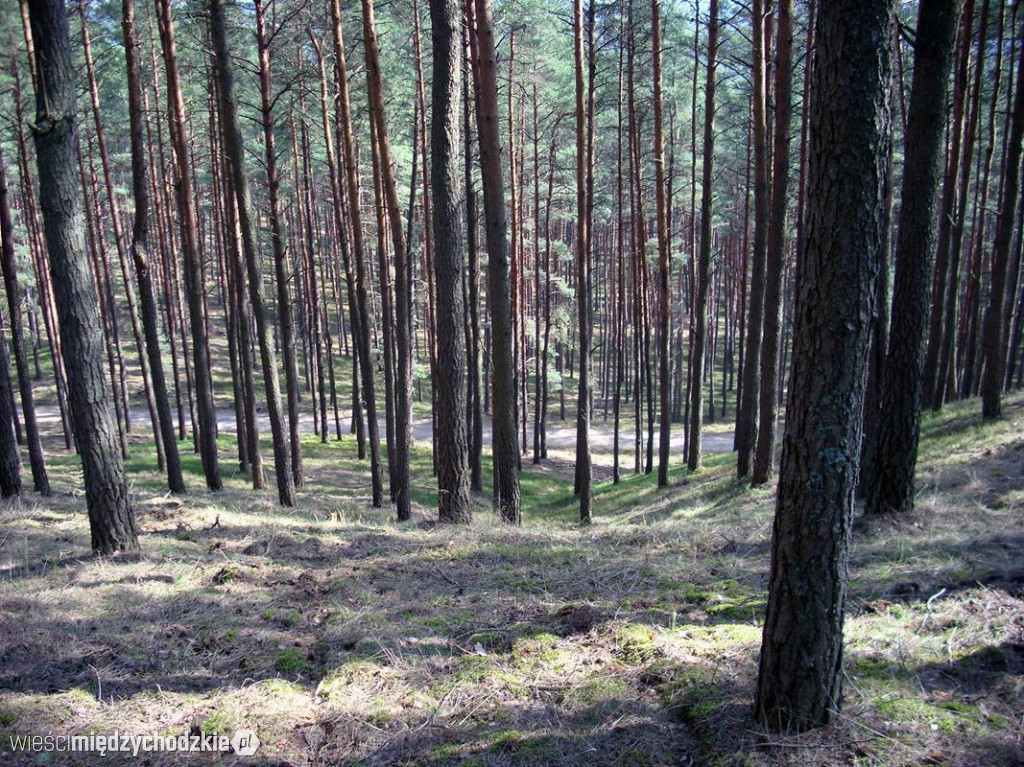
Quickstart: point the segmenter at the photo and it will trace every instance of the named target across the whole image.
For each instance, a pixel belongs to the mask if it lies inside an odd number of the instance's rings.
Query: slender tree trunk
[[[92,58],[91,45],[86,16],[84,0],[79,0],[78,7],[82,31],[83,48],[90,90],[92,110],[105,185],[110,211],[110,220],[125,288],[125,295],[139,359],[144,390],[153,430],[159,468],[165,468],[164,440],[153,390],[151,368],[145,348],[143,331],[140,326],[135,294],[132,282],[127,250],[125,245],[119,211],[114,193],[114,183],[110,166],[101,115],[98,87]],[[126,421],[126,430],[131,432],[130,416]]]
[[[216,84],[207,67],[207,84],[208,140],[211,151],[213,222],[214,231],[220,235],[214,238],[218,278],[218,289],[227,335],[229,365],[231,373],[233,407],[236,427],[236,453],[238,457],[238,472],[246,476],[250,470],[244,393],[238,339],[238,314],[240,308],[233,299],[233,279],[230,275],[230,262],[227,255],[229,250],[226,206],[225,177],[220,125],[217,116]]]
[[[999,418],[1002,414],[1002,395],[1006,366],[1006,341],[1008,329],[1005,324],[1004,309],[1007,300],[1013,301],[1014,296],[1007,297],[1008,270],[1016,225],[1016,211],[1019,203],[1021,153],[1024,140],[1024,18],[1019,33],[1021,41],[1009,138],[1004,165],[1003,192],[992,255],[992,270],[989,303],[985,312],[982,339],[982,357],[984,368],[981,385],[982,414],[985,419]]]
[[[373,506],[379,508],[383,502],[383,487],[373,362],[371,351],[369,280],[365,257],[353,132],[339,0],[332,0],[331,7],[335,56],[335,73],[337,92],[337,109],[336,120],[340,125],[340,130],[347,188],[347,196],[352,225],[352,249],[355,261],[356,302],[360,324],[357,335],[358,359],[361,389],[366,412],[367,436],[370,444],[372,495]],[[348,245],[341,216],[341,205],[336,207],[336,220],[342,245],[343,257],[347,260]]]
[[[780,353],[782,324],[782,293],[786,254],[786,226],[788,205],[791,111],[792,44],[793,32],[792,16],[793,0],[779,0],[776,36],[777,56],[776,68],[773,164],[770,219],[768,228],[760,383],[759,422],[751,480],[753,485],[762,485],[770,481],[773,471],[779,403],[776,392],[780,378]]]
[[[943,0],[923,0],[919,10],[917,43],[906,138],[906,153],[892,313],[892,332],[883,372],[881,411],[873,477],[868,478],[868,510],[873,512],[910,511],[914,503],[914,479],[923,395],[922,375],[927,331],[926,320],[932,280],[933,255],[936,237],[935,218],[941,169],[943,124],[957,20],[962,3]]]
[[[394,468],[397,514],[399,521],[411,519],[410,452],[413,438],[411,419],[412,374],[411,301],[407,246],[403,233],[390,147],[386,125],[382,82],[376,36],[373,0],[362,0],[363,34],[367,73],[367,83],[370,117],[375,124],[384,197],[391,233],[395,262],[395,308],[397,357],[396,374],[396,464]]]
[[[241,251],[236,199],[229,159],[225,151],[223,157],[225,202],[228,237],[229,270],[233,299],[238,310],[236,329],[242,375],[242,385],[245,415],[247,450],[251,468],[253,489],[259,490],[264,489],[266,485],[257,411],[252,336],[252,320],[246,295],[246,285],[245,268]]]
[[[150,190],[153,197],[156,216],[156,233],[158,257],[154,259],[154,277],[157,289],[163,292],[165,297],[164,308],[166,315],[165,327],[167,333],[172,370],[175,408],[177,413],[179,440],[184,440],[186,435],[179,358],[177,347],[177,325],[175,321],[174,303],[171,299],[170,280],[166,266],[169,258],[168,252],[173,229],[169,219],[169,204],[164,198],[165,185],[164,180],[163,141],[156,142],[160,152],[152,151],[154,133],[149,118],[149,91],[143,90],[143,111],[149,162]],[[158,75],[157,61],[152,29],[150,24],[150,54],[154,75],[153,89],[154,101],[158,101],[156,80]],[[162,134],[159,112],[157,109],[157,136]],[[157,164],[158,153],[162,161]]]
[[[60,337],[52,297],[52,288],[45,264],[43,238],[38,222],[36,199],[30,172],[27,145],[24,129],[26,122],[21,94],[20,78],[16,58],[12,58],[12,73],[15,81],[14,94],[16,132],[19,168],[22,181],[22,195],[24,214],[27,224],[30,249],[37,287],[37,299],[40,306],[46,333],[48,347],[53,363],[58,405],[66,450],[75,448],[67,398],[66,372],[60,345]],[[33,51],[26,4],[22,3],[28,48]],[[35,60],[30,56],[31,70],[35,81]],[[41,378],[38,361],[36,356],[36,380]]]
[[[33,479],[34,490],[44,496],[49,496],[51,492],[43,454],[36,416],[31,376],[24,345],[22,294],[17,275],[17,266],[14,245],[14,232],[9,201],[9,196],[2,153],[0,153],[0,260],[10,316],[11,338],[15,360],[31,468]]]
[[[698,89],[700,62],[700,23],[695,23],[692,52],[694,62],[691,81],[690,160],[689,238],[689,252],[687,280],[689,287],[688,316],[689,352],[687,356],[686,386],[685,390],[683,419],[684,425],[684,452],[689,455],[691,439],[690,430],[690,405],[692,397],[693,373],[693,352],[695,340],[696,304],[697,229],[696,206],[697,172],[697,139]],[[700,19],[700,0],[694,0],[694,19]]]
[[[464,162],[468,264],[467,290],[470,329],[469,338],[470,350],[468,354],[470,411],[471,420],[469,457],[471,490],[477,492],[482,490],[483,414],[481,392],[481,350],[479,305],[480,301],[479,276],[478,217],[472,157],[472,111],[470,93],[472,68],[467,29],[465,33],[463,63],[465,70],[463,80]]]
[[[179,78],[176,47],[170,0],[157,0],[160,34],[167,78],[166,84],[171,140],[177,177],[176,183],[181,232],[181,243],[184,256],[185,289],[188,299],[192,340],[192,356],[195,369],[194,383],[196,391],[198,424],[197,440],[207,486],[211,490],[220,490],[222,486],[218,464],[216,433],[216,417],[202,299],[203,272],[187,145],[185,108]]]
[[[15,427],[16,416],[9,370],[10,366],[6,338],[2,335],[3,321],[2,311],[0,311],[0,497],[7,498],[20,495],[22,487],[20,475],[21,461]]]
[[[737,471],[739,477],[745,477],[750,471],[757,443],[760,423],[761,359],[764,324],[765,287],[767,264],[768,199],[770,187],[767,138],[764,32],[765,12],[763,0],[754,0],[752,11],[753,50],[752,138],[754,165],[754,221],[753,244],[744,358],[736,439],[738,456]]]
[[[138,44],[135,34],[134,0],[122,0],[122,29],[126,60],[132,166],[133,191],[135,206],[130,252],[134,262],[139,291],[146,354],[152,379],[152,399],[157,412],[157,426],[162,438],[169,490],[178,494],[186,491],[171,408],[167,393],[159,331],[159,313],[150,272],[149,251],[149,189],[148,166],[144,138],[144,119],[142,89],[139,73]]]
[[[636,47],[633,7],[632,1],[628,8],[628,25],[630,32],[628,40],[627,65],[627,89],[628,97],[630,162],[631,242],[632,249],[631,268],[633,308],[633,347],[632,351],[634,416],[634,474],[640,474],[643,448],[643,406],[646,394],[644,386],[647,373],[647,347],[649,340],[649,328],[644,328],[647,311],[646,278],[646,227],[644,211],[640,138],[641,128],[636,107],[635,67]]]
[[[961,169],[957,194],[957,209],[952,224],[949,263],[950,283],[948,293],[950,299],[943,308],[945,316],[936,382],[936,395],[932,401],[933,408],[947,400],[955,400],[960,392],[957,382],[956,366],[958,325],[960,306],[961,262],[971,180],[971,171],[974,155],[985,69],[985,51],[990,3],[983,0],[978,37],[979,45],[970,105],[960,159]],[[965,52],[961,66],[969,67],[971,39],[969,34],[963,42]],[[993,103],[998,102],[998,75],[991,96]],[[971,328],[976,325],[977,311],[969,312]],[[977,358],[973,334],[970,344],[971,358]],[[966,90],[966,70],[957,85]],[[968,293],[977,287],[973,279],[969,278]],[[974,195],[975,205],[979,204],[978,195]],[[972,277],[978,272],[970,268]],[[977,256],[982,255],[979,248]]]
[[[1015,359],[1020,336],[1020,317],[1017,310],[1019,287],[1022,279],[1021,268],[1024,257],[1024,205],[1018,204],[1015,218],[1013,243],[1011,247],[1012,251],[1009,260],[1005,291],[1005,301],[1003,313],[1004,343],[1004,373],[1003,390],[1009,391],[1015,366]],[[1024,169],[1022,169],[1022,176],[1018,183],[1018,190],[1024,178]]]
[[[192,353],[188,340],[189,335],[186,331],[186,314],[181,283],[182,268],[176,256],[178,245],[173,228],[174,214],[173,209],[178,206],[177,190],[172,191],[173,180],[167,169],[176,174],[176,165],[169,165],[165,156],[163,127],[158,115],[156,128],[158,165],[160,171],[159,198],[162,202],[163,217],[166,223],[165,236],[162,252],[165,302],[168,309],[168,323],[175,323],[175,331],[181,340],[182,366],[184,374],[188,408],[189,424],[191,429],[194,452],[200,453],[200,436],[197,424],[195,386]],[[153,45],[153,77],[154,103],[159,103],[158,70]],[[179,440],[185,440],[188,433],[181,404],[179,402]],[[179,211],[179,232],[185,221]],[[171,153],[171,163],[176,163],[173,147]],[[168,125],[168,132],[172,137],[175,130]],[[168,104],[172,97],[168,92]],[[189,279],[186,274],[186,286]]]
[[[389,479],[389,500],[395,502],[397,495],[396,418],[395,393],[396,375],[396,348],[395,301],[393,273],[388,257],[386,213],[382,192],[381,167],[375,121],[371,121],[369,126],[372,173],[370,191],[373,197],[373,210],[376,218],[377,258],[381,309],[379,323],[383,349],[385,429]]]
[[[419,3],[414,0],[414,53],[416,73],[416,99],[418,106],[418,114],[414,114],[415,123],[413,141],[419,138],[418,148],[423,164],[422,179],[423,183],[422,198],[424,224],[422,258],[423,278],[426,282],[425,330],[431,383],[432,453],[432,467],[435,475],[439,474],[438,413],[438,400],[437,381],[439,373],[438,365],[437,312],[437,287],[434,280],[433,257],[434,246],[430,224],[432,199],[429,167],[432,158],[427,153],[427,126],[420,26]],[[415,313],[413,259],[407,257],[407,278],[409,283],[410,351],[416,335],[414,327]],[[410,224],[414,196],[410,193]],[[411,225],[406,247],[411,248]],[[415,364],[415,352],[411,350],[411,364]]]
[[[307,160],[304,156],[300,164],[298,133],[292,116],[293,170],[297,211],[296,224],[299,230],[300,256],[306,278],[305,282],[308,311],[307,325],[310,332],[310,362],[314,370],[314,422],[319,424],[319,434],[324,445],[328,442],[329,434],[327,407],[326,368],[333,368],[333,360],[328,360],[325,352],[324,331],[329,324],[322,320],[320,281],[317,274],[314,253],[314,236],[312,223],[313,191],[308,184],[304,190],[299,165],[305,170]],[[301,99],[301,111],[305,114],[305,102]],[[305,136],[305,124],[303,120],[302,131]]]
[[[959,264],[951,264],[951,243],[963,139],[964,111],[968,87],[968,78],[975,0],[967,0],[961,26],[960,55],[955,74],[956,82],[953,93],[953,106],[944,183],[940,210],[935,272],[930,313],[928,343],[923,371],[925,407],[940,408],[945,400],[945,381],[940,379],[941,358],[944,335],[956,332],[955,328],[945,327],[946,306],[959,302]]]
[[[617,150],[616,197],[618,218],[616,228],[616,260],[617,274],[616,278],[617,294],[615,319],[617,331],[613,412],[613,484],[618,484],[621,478],[620,467],[620,447],[623,380],[626,374],[625,365],[625,352],[627,344],[626,324],[625,231],[625,195],[623,177],[629,173],[623,168],[624,154],[623,150],[624,124],[624,59],[626,14],[619,8],[619,37],[617,115]],[[550,171],[553,177],[553,166]]]
[[[988,201],[992,154],[994,150],[996,126],[1001,122],[1001,163],[1005,169],[1014,93],[1012,81],[1019,40],[1012,28],[1018,15],[1014,11],[1011,22],[1008,71],[1003,78],[997,70],[992,87],[989,118],[989,137],[980,199],[976,199],[976,234],[965,275],[966,285],[961,307],[959,301],[947,309],[947,316],[955,323],[958,311],[960,316],[955,335],[950,341],[956,349],[955,356],[950,362],[951,377],[959,381],[959,394],[965,398],[979,394],[981,380],[980,347],[980,329],[982,322],[982,293],[991,271],[991,253],[986,244],[990,215],[978,215],[979,211],[989,214]],[[996,65],[1000,66],[1004,46],[1005,14],[1000,26]],[[995,197],[997,209],[1002,195],[1004,175],[1000,170]],[[999,98],[1001,79],[1007,80],[1006,99]],[[1021,7],[1016,3],[1014,10]]]
[[[654,158],[655,170],[658,248],[659,252],[659,392],[660,421],[658,481],[658,487],[667,487],[671,437],[670,368],[669,346],[671,309],[671,262],[665,181],[662,94],[662,84],[660,0],[651,0],[654,95]]]
[[[360,393],[369,379],[369,402],[375,403],[373,388],[373,369],[363,365],[364,352],[368,354],[369,344],[367,339],[365,350],[363,343],[366,324],[363,297],[358,291],[357,281],[363,279],[362,242],[361,224],[357,205],[353,222],[353,242],[358,249],[356,253],[359,272],[353,275],[347,230],[343,214],[346,201],[335,151],[337,145],[345,146],[343,126],[348,125],[347,81],[344,82],[344,94],[339,84],[335,107],[334,128],[332,132],[328,106],[329,99],[328,84],[322,49],[311,32],[309,37],[317,56],[321,83],[321,117],[330,182],[333,220],[342,255],[352,336],[352,424],[357,437],[357,455],[361,460],[366,458],[366,431],[370,432],[372,440],[377,438],[377,424],[375,408],[367,407],[367,422],[370,428],[364,428],[363,411]],[[379,461],[379,441],[371,445],[371,480],[373,505],[379,508],[382,503],[382,484]],[[325,320],[324,324],[337,438],[341,440],[341,434],[331,350],[330,322]],[[339,15],[335,13],[336,5],[332,2],[332,22],[334,27],[336,52],[344,50]],[[308,136],[304,133],[304,179],[311,177]],[[345,68],[343,56],[335,57],[335,83],[341,83]],[[321,261],[321,284],[325,281]],[[335,283],[331,278],[332,291]]]
[[[705,119],[703,141],[701,217],[700,249],[697,266],[693,358],[691,373],[691,390],[688,468],[691,472],[699,470],[701,466],[701,446],[703,375],[705,360],[705,345],[707,332],[708,296],[711,279],[711,254],[713,234],[712,207],[715,102],[718,37],[718,0],[711,0],[709,14],[708,56],[705,91]],[[752,365],[753,361],[748,357],[746,365]]]
[[[91,257],[98,297],[101,322],[106,349],[108,369],[113,398],[115,417],[123,459],[130,457],[126,422],[129,418],[127,400],[119,369],[123,369],[121,365],[120,346],[108,270],[106,268],[106,247],[102,237],[97,184],[95,173],[87,174],[80,146],[78,156],[80,181],[85,209],[86,230],[88,251]],[[90,188],[87,178],[93,182]]]
[[[489,294],[491,309],[492,362],[493,372],[491,383],[493,387],[492,430],[494,446],[495,486],[497,504],[502,521],[518,525],[521,521],[520,493],[518,471],[518,438],[515,419],[516,384],[512,353],[513,324],[510,299],[509,256],[499,133],[495,39],[490,0],[473,0],[476,12],[476,28],[471,27],[474,57],[474,73],[478,98],[478,128],[488,256]]]
[[[272,438],[279,502],[285,506],[295,506],[295,490],[289,458],[289,448],[284,428],[276,360],[267,323],[259,255],[256,248],[250,189],[245,164],[243,140],[238,116],[230,52],[227,39],[224,0],[209,0],[210,31],[218,77],[222,123],[225,136],[225,146],[230,162],[238,219],[249,282],[249,295],[260,353]]]
[[[303,485],[301,443],[299,424],[299,398],[300,394],[290,293],[288,289],[289,272],[282,228],[279,197],[280,181],[277,165],[273,113],[273,97],[270,41],[267,34],[264,5],[265,0],[255,0],[255,8],[260,87],[260,113],[263,133],[269,204],[268,212],[277,287],[278,319],[280,326],[285,373],[287,408],[289,425],[290,467],[295,487]]]
[[[587,184],[587,155],[586,132],[588,117],[584,87],[584,41],[582,0],[574,0],[574,21],[576,77],[576,184],[577,210],[576,235],[576,286],[579,345],[576,464],[577,492],[580,499],[580,523],[589,524],[592,520],[592,473],[590,449],[590,405],[591,341],[590,294],[590,250]]]
[[[552,296],[551,283],[552,239],[551,216],[553,202],[554,182],[558,127],[561,116],[554,123],[548,157],[548,174],[544,229],[545,233],[544,268],[545,281],[544,292],[544,332],[541,356],[543,361],[541,392],[543,401],[540,408],[540,454],[542,459],[547,458],[547,424],[549,404],[548,365],[552,324]]]

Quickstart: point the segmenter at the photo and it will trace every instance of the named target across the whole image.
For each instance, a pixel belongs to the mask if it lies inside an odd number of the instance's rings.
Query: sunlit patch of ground
[[[765,734],[750,717],[769,562],[773,490],[751,490],[734,479],[734,456],[712,456],[697,476],[674,468],[672,488],[658,490],[653,476],[632,475],[632,454],[619,486],[604,478],[596,487],[596,525],[577,526],[570,458],[559,454],[537,468],[523,461],[524,526],[513,530],[494,521],[485,486],[471,528],[450,528],[433,523],[435,492],[425,445],[414,455],[415,520],[399,526],[390,509],[372,510],[367,463],[356,460],[352,437],[322,446],[312,435],[304,442],[307,482],[293,511],[277,507],[272,489],[257,494],[244,476],[230,475],[221,494],[204,492],[197,458],[188,452],[189,496],[167,497],[145,447],[136,445],[129,467],[142,538],[140,555],[93,559],[76,462],[50,448],[55,498],[27,497],[0,510],[0,763],[36,765],[36,757],[7,753],[9,734],[107,732],[175,734],[256,729],[263,744],[249,763],[269,765],[680,765],[1010,765],[1024,763],[1024,439],[1021,427],[1024,397],[1012,397],[1005,421],[982,425],[973,401],[926,418],[917,513],[908,518],[857,521],[847,628],[846,701],[838,726],[802,736]],[[216,761],[214,757],[169,754],[122,758],[55,754],[49,764],[170,764]],[[222,466],[230,469],[233,444],[223,437]]]

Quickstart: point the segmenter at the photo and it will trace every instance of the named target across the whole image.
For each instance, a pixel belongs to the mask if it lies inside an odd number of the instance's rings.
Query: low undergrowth
[[[1003,422],[982,425],[972,401],[925,419],[917,512],[905,518],[858,519],[852,562],[843,712],[836,726],[801,736],[766,733],[750,717],[765,600],[774,494],[737,483],[733,456],[713,456],[699,475],[674,469],[672,488],[657,490],[653,476],[627,474],[618,486],[606,480],[596,486],[596,525],[576,526],[571,469],[557,459],[535,468],[524,460],[524,526],[514,530],[497,523],[482,492],[472,527],[435,525],[428,454],[422,445],[414,457],[416,518],[402,526],[369,504],[367,473],[348,439],[323,445],[311,437],[304,442],[307,480],[296,509],[279,509],[270,493],[253,493],[245,476],[230,476],[221,494],[202,492],[198,463],[188,456],[190,495],[168,497],[141,444],[129,463],[142,538],[141,554],[102,559],[91,557],[78,465],[55,451],[50,457],[56,494],[51,500],[28,496],[0,510],[0,755],[4,764],[39,764],[36,756],[9,753],[8,735],[34,733],[231,733],[240,728],[256,729],[263,745],[249,763],[269,765],[1024,765],[1024,478],[1023,397],[1015,396]],[[121,760],[126,764],[203,763],[213,757],[155,754]],[[115,757],[52,754],[53,764],[119,763]]]

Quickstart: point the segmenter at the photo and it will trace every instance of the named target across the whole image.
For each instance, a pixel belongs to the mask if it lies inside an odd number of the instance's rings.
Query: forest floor
[[[575,522],[570,449],[556,450],[542,467],[523,463],[524,525],[513,530],[494,521],[485,491],[469,528],[438,526],[426,445],[415,451],[415,518],[398,525],[391,510],[370,509],[367,464],[355,460],[352,437],[323,446],[310,435],[304,441],[307,480],[296,509],[280,509],[272,491],[254,493],[243,476],[228,477],[223,493],[204,492],[197,457],[185,456],[191,493],[168,497],[145,445],[136,445],[128,466],[143,547],[138,555],[92,558],[79,465],[52,445],[49,456],[54,498],[32,495],[0,508],[0,763],[7,765],[232,763],[260,765],[961,765],[965,767],[1024,765],[1024,394],[1010,397],[1005,420],[983,425],[976,400],[925,416],[916,513],[895,519],[856,519],[847,618],[844,710],[836,726],[800,736],[767,734],[750,717],[769,563],[774,492],[736,482],[734,454],[711,455],[697,475],[675,467],[670,488],[658,490],[653,476],[627,474],[618,486],[604,480],[595,487],[596,524],[582,529]],[[9,736],[48,733],[226,733],[253,728],[263,743],[255,756],[11,754]],[[223,438],[222,467],[229,467],[233,444]]]

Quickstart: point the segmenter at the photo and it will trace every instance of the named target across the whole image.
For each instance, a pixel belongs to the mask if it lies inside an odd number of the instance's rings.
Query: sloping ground
[[[525,525],[513,530],[494,523],[483,494],[474,526],[462,530],[433,524],[429,455],[416,454],[417,520],[401,526],[369,507],[366,467],[351,458],[353,444],[305,442],[308,481],[296,510],[281,510],[237,476],[220,495],[202,493],[197,460],[189,455],[192,495],[166,498],[141,446],[130,464],[144,547],[138,556],[92,559],[77,467],[70,458],[53,457],[55,498],[30,497],[0,511],[0,764],[182,764],[221,761],[259,765],[919,765],[1024,765],[1024,396],[1012,397],[1006,421],[982,425],[973,401],[926,419],[918,510],[911,518],[857,521],[847,630],[846,700],[839,726],[800,737],[763,733],[750,716],[769,559],[773,491],[748,489],[734,480],[734,457],[716,455],[696,477],[677,469],[673,488],[658,492],[650,475],[597,486],[597,524],[584,530],[575,525],[570,474],[565,464],[524,468]],[[51,754],[46,758],[10,751],[9,736],[33,733],[230,733],[242,728],[256,729],[263,744],[255,756]]]

